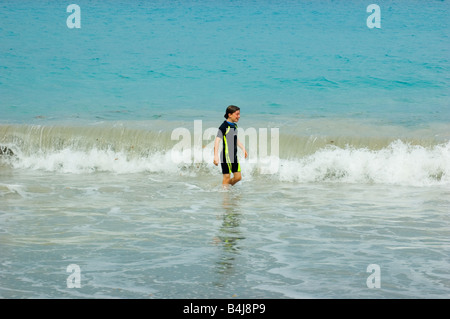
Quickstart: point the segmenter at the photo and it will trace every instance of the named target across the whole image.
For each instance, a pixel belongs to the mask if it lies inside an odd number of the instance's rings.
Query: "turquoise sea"
[[[450,5],[449,1],[382,1],[220,0],[76,1],[79,11],[66,11],[71,2],[0,0],[0,298],[231,298],[450,298],[450,287]],[[221,188],[221,170],[212,163],[212,141],[228,104],[241,107],[240,136],[250,154],[247,160],[239,153],[243,180],[229,190]],[[367,7],[374,2],[379,8],[380,28],[369,28]],[[79,275],[79,287],[71,280]],[[69,26],[79,20],[80,28]],[[74,263],[79,272],[71,270]]]

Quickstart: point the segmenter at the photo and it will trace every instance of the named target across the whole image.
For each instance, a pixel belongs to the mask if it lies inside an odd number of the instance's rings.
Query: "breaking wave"
[[[2,125],[0,129],[0,145],[10,150],[13,155],[0,155],[0,166],[9,166],[15,169],[25,169],[49,171],[74,174],[82,174],[98,172],[108,172],[120,174],[131,173],[157,173],[189,175],[206,174],[217,175],[221,172],[213,163],[213,136],[208,140],[202,140],[199,145],[192,138],[192,148],[179,150],[173,147],[180,141],[172,138],[171,133],[167,131],[152,131],[119,127],[67,127]],[[272,154],[269,148],[266,154],[258,157],[258,149],[247,144],[250,155],[245,161],[239,153],[243,173],[255,177],[263,177],[276,178],[281,181],[302,183],[323,182],[393,184],[421,186],[436,185],[450,185],[450,141],[441,142],[379,138],[357,138],[305,136],[279,135],[279,154]]]

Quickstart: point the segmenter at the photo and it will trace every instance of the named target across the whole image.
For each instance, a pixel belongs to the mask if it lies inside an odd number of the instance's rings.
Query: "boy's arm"
[[[216,137],[214,145],[214,161],[213,161],[216,166],[219,164],[219,157],[218,152],[219,146],[221,139],[220,137]]]
[[[244,153],[245,158],[249,157],[248,156],[247,150],[246,152],[244,145],[239,141],[241,140],[237,139],[237,145],[241,148]]]

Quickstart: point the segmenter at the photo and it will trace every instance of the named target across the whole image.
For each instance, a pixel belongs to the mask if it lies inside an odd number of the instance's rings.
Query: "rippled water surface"
[[[2,246],[1,263],[1,295],[8,298],[63,297],[178,298],[307,298],[445,298],[449,296],[449,192],[447,188],[426,188],[374,185],[345,185],[333,183],[321,183],[300,185],[276,182],[260,177],[246,181],[231,190],[222,190],[214,181],[193,176],[173,177],[160,174],[141,175],[137,174],[115,175],[106,174],[76,175],[54,173],[6,171],[2,173],[0,192],[2,199],[0,242]],[[81,268],[81,288],[68,289],[66,267],[75,263]],[[369,289],[366,282],[371,273],[366,270],[370,264],[379,264],[381,288]]]

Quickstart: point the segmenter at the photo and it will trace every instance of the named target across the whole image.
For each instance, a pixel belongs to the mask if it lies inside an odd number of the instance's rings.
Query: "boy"
[[[223,149],[221,155],[221,164],[223,176],[223,186],[233,185],[241,180],[241,172],[240,165],[237,158],[237,147],[239,146],[244,153],[246,159],[248,155],[247,152],[242,144],[237,137],[237,123],[240,117],[240,108],[233,105],[227,107],[224,117],[226,119],[219,128],[217,136],[215,140],[214,149],[214,163],[217,167],[219,163],[219,158],[218,151],[220,140],[223,140]],[[230,177],[233,172],[233,178]]]

